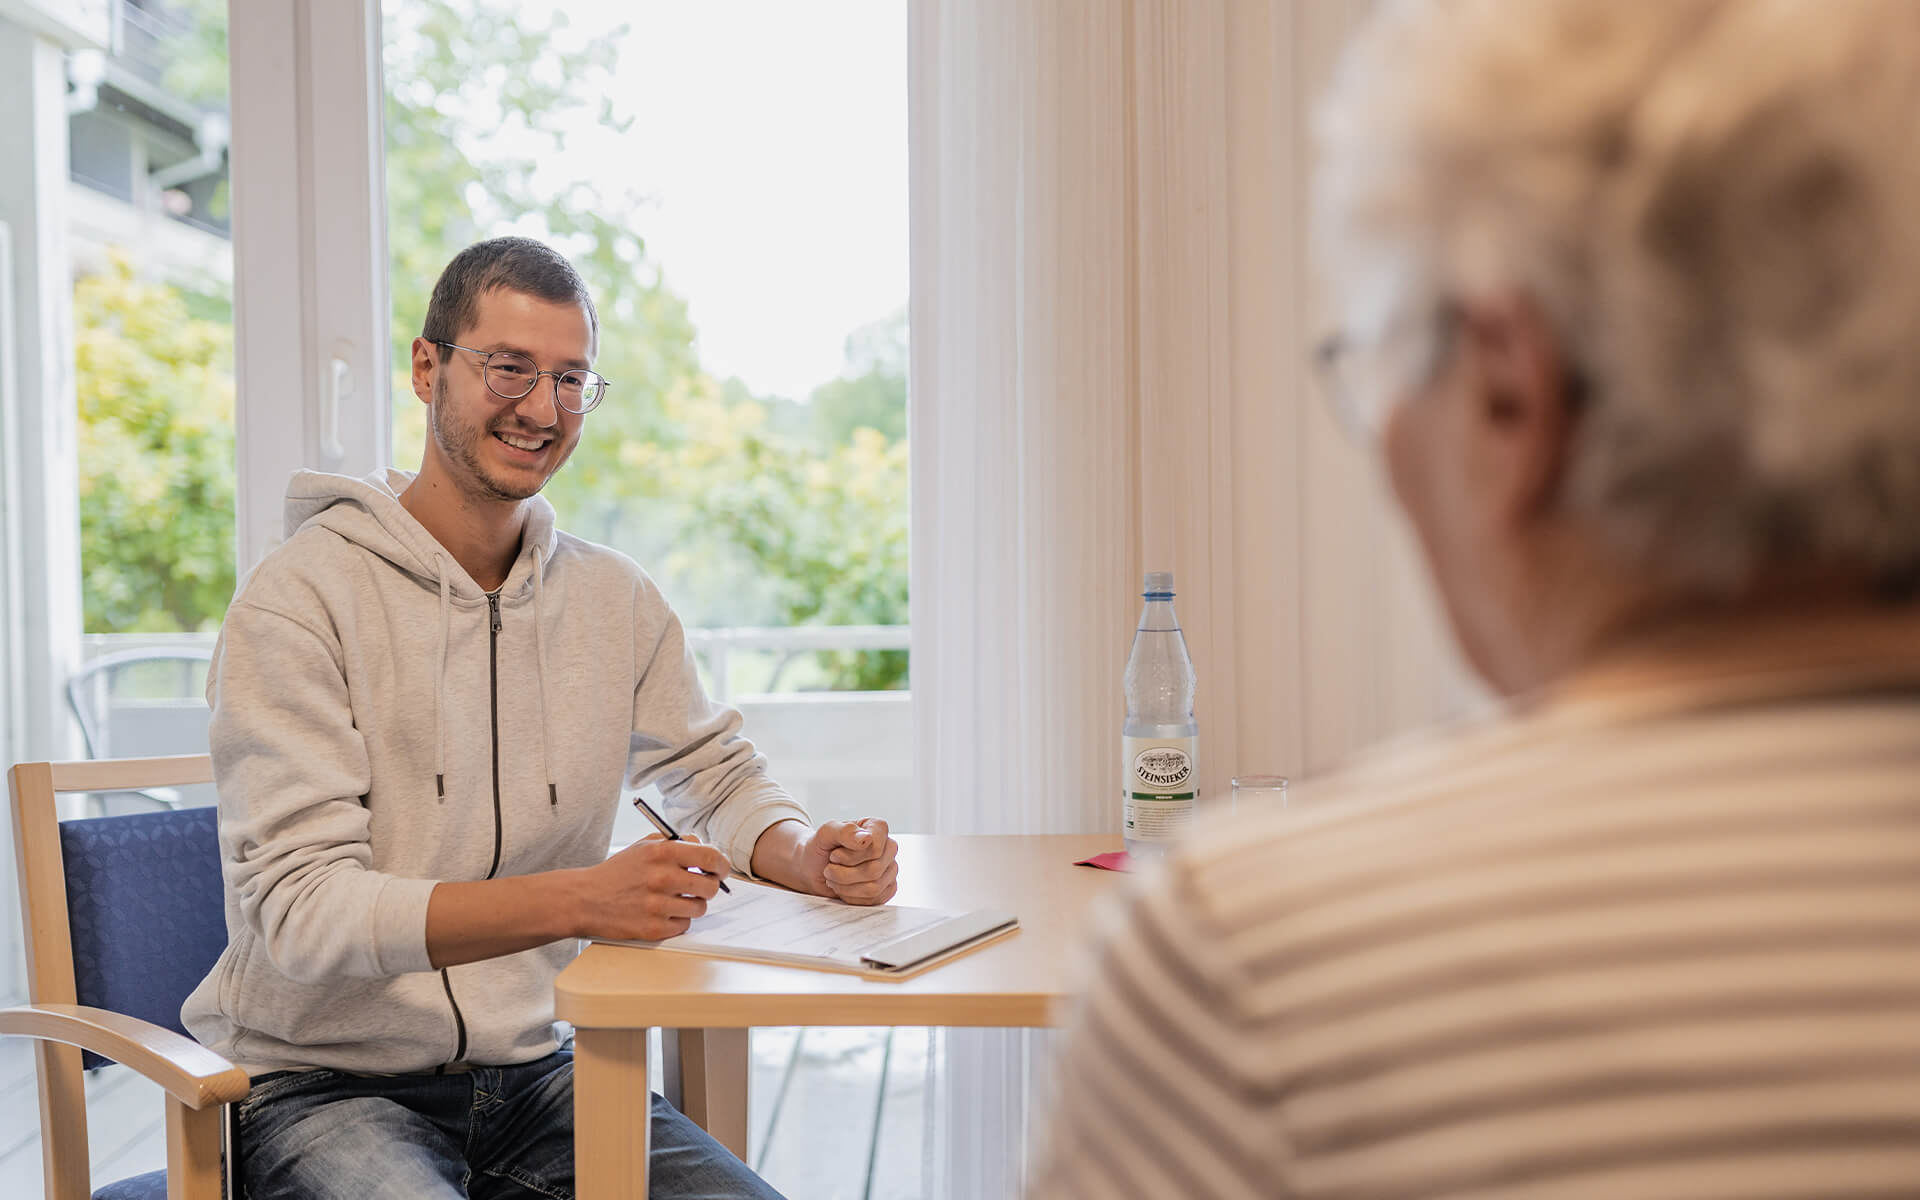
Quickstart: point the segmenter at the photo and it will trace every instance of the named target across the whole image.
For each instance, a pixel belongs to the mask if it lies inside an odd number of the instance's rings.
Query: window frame
[[[236,564],[242,578],[284,537],[282,513],[289,475],[300,468],[363,474],[390,461],[390,357],[379,0],[228,0],[231,77],[236,424]]]

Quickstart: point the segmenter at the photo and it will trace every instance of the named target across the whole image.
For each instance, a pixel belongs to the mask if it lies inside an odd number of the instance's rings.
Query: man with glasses
[[[250,1197],[566,1196],[573,1183],[571,1057],[553,1015],[554,980],[585,938],[662,939],[686,930],[732,870],[857,904],[882,904],[895,893],[897,846],[880,820],[811,825],[740,732],[741,716],[704,695],[680,622],[649,578],[624,556],[560,532],[540,489],[564,463],[613,385],[593,371],[598,319],[583,281],[561,255],[528,238],[498,238],[463,250],[439,277],[412,360],[412,383],[431,424],[420,472],[383,471],[362,479],[302,472],[289,485],[286,541],[247,578],[227,616],[208,681],[230,946],[182,1011],[194,1036],[248,1070],[254,1087],[237,1112],[240,1179]],[[654,1196],[773,1197],[748,1169],[656,1095],[652,1126]],[[620,790],[651,783],[697,839],[643,842],[607,856]]]
[[[1491,716],[1394,746],[1305,791],[1300,807],[1196,833],[1108,936],[1059,1067],[1060,1106],[1033,1196],[1095,1198],[1415,1197],[1866,1197],[1920,1192],[1920,331],[1919,7],[1908,0],[1405,0],[1374,6],[1320,112],[1315,245],[1328,255],[1346,337],[1325,355],[1338,402],[1383,461],[1468,663],[1507,702]]]

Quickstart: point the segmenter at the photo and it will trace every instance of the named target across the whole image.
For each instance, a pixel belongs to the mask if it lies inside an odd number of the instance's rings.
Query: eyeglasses
[[[1356,374],[1355,364],[1359,357],[1355,341],[1342,332],[1334,332],[1321,339],[1313,351],[1313,367],[1320,389],[1337,424],[1348,438],[1356,442],[1370,441],[1375,432],[1375,422],[1360,411],[1359,388],[1351,377]]]
[[[560,407],[571,413],[584,415],[599,405],[611,383],[596,372],[580,369],[557,372],[539,370],[536,363],[526,355],[510,350],[485,351],[442,341],[438,345],[482,356],[485,382],[492,393],[505,400],[518,400],[531,394],[542,376],[551,375],[555,380],[556,400]]]
[[[1442,305],[1423,322],[1418,318],[1395,322],[1380,337],[1363,342],[1337,332],[1321,340],[1314,350],[1314,371],[1334,417],[1345,433],[1359,443],[1369,443],[1377,436],[1397,392],[1430,376],[1441,366],[1460,313],[1451,303]]]

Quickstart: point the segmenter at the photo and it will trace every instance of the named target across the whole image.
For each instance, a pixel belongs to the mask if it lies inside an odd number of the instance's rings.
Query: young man
[[[571,1056],[553,1019],[553,982],[584,938],[661,939],[686,929],[731,870],[859,904],[882,904],[895,893],[895,845],[880,820],[812,826],[740,733],[740,714],[707,700],[677,618],[650,579],[625,556],[559,532],[540,490],[570,455],[607,384],[592,372],[598,320],[583,282],[561,255],[527,238],[500,238],[467,248],[443,271],[412,353],[412,381],[432,431],[418,475],[386,470],[363,480],[303,472],[289,486],[286,541],[249,577],[229,610],[208,684],[231,945],[182,1011],[194,1036],[250,1071],[255,1087],[238,1112],[241,1181],[252,1198],[572,1194]],[[773,1191],[658,1096],[653,1100],[654,1195],[767,1197]],[[620,790],[657,782],[688,841],[649,840],[606,856]]]

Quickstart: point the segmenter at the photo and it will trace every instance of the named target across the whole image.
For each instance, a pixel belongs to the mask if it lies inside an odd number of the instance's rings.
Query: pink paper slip
[[[1126,850],[1098,854],[1078,861],[1074,864],[1094,867],[1100,869],[1127,872],[1131,871],[1130,856]]]

